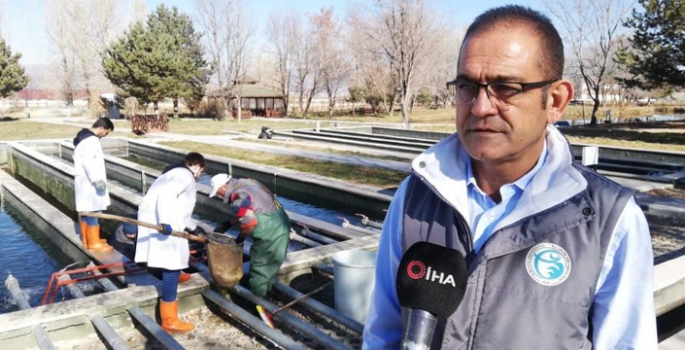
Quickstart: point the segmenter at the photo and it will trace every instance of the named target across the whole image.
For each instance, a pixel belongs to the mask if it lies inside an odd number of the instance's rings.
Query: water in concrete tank
[[[359,226],[361,225],[359,217],[342,212],[325,208],[318,207],[307,203],[303,203],[292,199],[277,195],[278,199],[286,210],[336,225],[340,225],[343,221],[338,217],[344,217],[353,224]],[[165,163],[140,157],[133,155],[127,157],[121,158],[133,162],[159,170],[162,170],[167,164]],[[200,179],[199,182],[209,187],[211,178],[213,174],[203,174]]]
[[[39,306],[52,273],[59,271],[72,262],[63,254],[12,206],[4,201],[0,207],[0,260],[0,281],[2,285],[0,289],[0,313],[15,311],[19,309],[9,291],[3,286],[10,272],[17,279],[29,302],[32,307]],[[59,291],[55,298],[55,302],[71,298],[69,294]]]

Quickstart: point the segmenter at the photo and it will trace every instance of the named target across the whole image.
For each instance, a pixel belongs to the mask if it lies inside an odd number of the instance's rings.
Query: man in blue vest
[[[568,142],[553,125],[561,116],[574,94],[573,83],[562,78],[564,54],[561,38],[548,17],[526,7],[512,5],[489,10],[478,17],[467,30],[460,52],[456,79],[448,83],[457,109],[457,133],[436,144],[412,161],[413,172],[400,186],[389,209],[379,244],[374,295],[364,330],[363,349],[399,349],[405,325],[397,296],[396,281],[398,263],[406,250],[416,242],[427,241],[454,249],[466,258],[468,270],[464,299],[451,316],[438,322],[430,349],[656,349],[657,343],[653,297],[653,255],[647,222],[630,191],[591,170],[574,163]]]

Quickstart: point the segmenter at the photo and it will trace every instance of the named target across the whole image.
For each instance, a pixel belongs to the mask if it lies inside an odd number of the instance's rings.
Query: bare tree
[[[299,110],[302,116],[306,117],[314,95],[320,90],[321,66],[321,59],[316,40],[317,29],[310,17],[304,24],[301,20],[294,23],[294,30],[293,34],[294,42],[294,50],[292,53],[294,68],[293,84],[292,89],[297,94]]]
[[[329,115],[333,116],[334,109],[340,88],[345,84],[348,79],[350,69],[349,66],[349,60],[345,51],[344,42],[340,24],[333,17],[333,10],[331,8],[321,10],[319,14],[311,15],[311,21],[314,26],[316,45],[320,62],[320,71],[323,87],[326,92],[329,101],[328,106]]]
[[[397,85],[390,69],[390,62],[377,42],[369,42],[363,22],[366,20],[361,17],[359,11],[350,11],[348,14],[347,25],[349,29],[347,33],[347,48],[351,55],[353,70],[351,86],[364,89],[366,102],[370,104],[372,113],[377,116],[379,107],[386,111],[392,116],[394,109],[394,102],[397,92]]]
[[[67,106],[72,106],[74,89],[76,64],[76,57],[72,46],[71,29],[71,19],[70,12],[73,12],[72,7],[75,4],[68,0],[48,0],[46,3],[46,21],[48,33],[54,44],[58,54],[59,77],[61,81],[61,90]]]
[[[435,26],[437,16],[435,12],[431,13],[427,4],[428,0],[377,0],[369,11],[370,17],[365,20],[359,22],[367,36],[381,49],[387,57],[396,76],[404,126],[409,127],[410,107],[412,96],[412,81],[417,68],[425,63],[430,50],[434,47],[436,38],[441,34]]]
[[[101,64],[100,55],[106,46],[123,27],[124,14],[118,0],[99,0],[95,5],[89,0],[47,0],[46,5],[46,21],[48,25],[48,33],[53,42],[58,53],[63,93],[68,105],[73,104],[73,91],[79,84],[79,78],[85,88],[89,101],[94,78],[104,82],[104,77],[101,71]]]
[[[622,22],[635,4],[635,0],[553,0],[546,3],[548,10],[562,22],[565,30],[565,40],[577,62],[578,68],[590,96],[594,103],[591,120],[591,125],[597,125],[597,111],[602,103],[601,90],[606,83],[608,77],[612,75],[613,57],[620,45],[620,38],[623,28]]]
[[[280,92],[285,96],[284,107],[287,114],[291,87],[291,81],[295,70],[294,53],[297,49],[296,46],[299,40],[300,28],[300,20],[299,15],[291,11],[281,10],[270,13],[266,28],[267,48],[269,55],[274,62],[275,72],[273,79]]]
[[[199,21],[201,28],[207,33],[204,37],[214,70],[214,76],[220,89],[224,104],[224,108],[228,108],[230,95],[236,97],[237,117],[240,123],[242,115],[241,86],[245,83],[251,50],[250,39],[254,34],[255,29],[252,23],[255,23],[248,16],[242,0],[196,0],[196,4],[199,14]]]
[[[456,78],[459,50],[465,31],[456,29],[451,26],[445,26],[439,30],[443,34],[439,36],[436,43],[427,59],[428,63],[422,66],[418,73],[419,82],[433,97],[433,103],[444,107],[448,105],[451,96],[445,83]]]

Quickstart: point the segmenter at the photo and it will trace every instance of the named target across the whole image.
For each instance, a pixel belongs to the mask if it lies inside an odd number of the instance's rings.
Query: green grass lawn
[[[407,173],[384,169],[317,160],[301,157],[279,155],[265,152],[251,151],[223,146],[185,141],[173,141],[171,142],[161,142],[162,145],[209,155],[213,155],[270,166],[280,167],[303,172],[310,173],[352,182],[380,187],[396,187],[408,174]]]
[[[0,141],[24,140],[33,139],[71,138],[75,137],[78,132],[82,128],[74,126],[58,125],[25,121],[19,120],[14,121],[0,121]]]

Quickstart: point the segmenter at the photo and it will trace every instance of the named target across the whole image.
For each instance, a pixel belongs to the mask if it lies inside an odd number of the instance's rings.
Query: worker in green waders
[[[247,236],[251,236],[253,242],[250,252],[250,275],[249,284],[251,292],[264,298],[272,287],[279,269],[286,256],[290,230],[290,221],[288,215],[272,193],[263,185],[256,180],[248,179],[236,179],[226,174],[219,174],[212,177],[210,197],[217,196],[227,203],[236,217],[215,228],[215,232],[224,232],[235,225],[240,225],[240,235],[235,241],[240,244]]]

